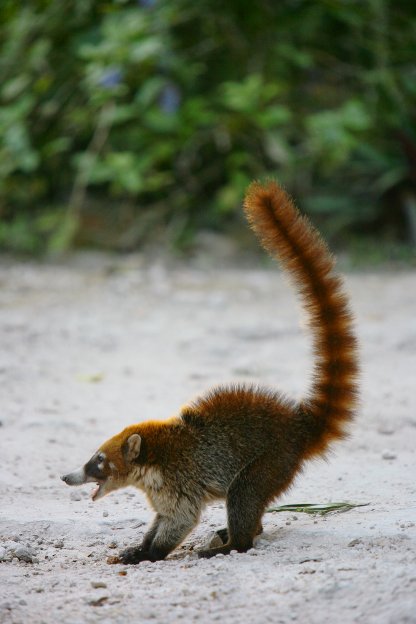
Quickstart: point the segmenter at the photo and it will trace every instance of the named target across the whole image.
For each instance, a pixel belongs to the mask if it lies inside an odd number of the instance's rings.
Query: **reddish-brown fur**
[[[69,484],[79,484],[83,473],[86,480],[98,480],[101,496],[124,485],[136,485],[145,491],[157,514],[141,545],[121,552],[120,560],[127,563],[162,559],[180,543],[196,524],[204,504],[214,498],[225,498],[227,507],[228,529],[219,532],[223,545],[200,552],[200,556],[209,557],[219,553],[228,554],[231,550],[246,551],[261,528],[261,518],[268,503],[286,489],[309,457],[323,453],[331,442],[345,435],[345,427],[352,417],[357,401],[357,350],[351,316],[340,278],[333,274],[334,261],[322,239],[306,218],[301,216],[286,193],[274,181],[263,185],[254,182],[249,189],[245,201],[246,217],[266,249],[280,261],[293,280],[309,318],[309,324],[313,337],[315,363],[311,387],[305,399],[298,403],[285,398],[277,392],[254,386],[235,386],[215,388],[183,409],[179,416],[164,422],[149,421],[131,426],[104,443],[82,470],[62,478]]]
[[[245,199],[245,209],[248,221],[267,251],[279,260],[291,277],[301,297],[305,309],[309,317],[309,325],[313,334],[315,366],[312,386],[300,409],[309,417],[304,422],[305,434],[311,442],[305,452],[305,458],[323,452],[332,440],[344,437],[345,426],[352,418],[357,402],[357,385],[358,369],[357,344],[353,329],[353,320],[344,291],[341,278],[332,273],[335,261],[323,240],[307,219],[300,214],[285,191],[274,182],[263,185],[254,183],[250,186]]]

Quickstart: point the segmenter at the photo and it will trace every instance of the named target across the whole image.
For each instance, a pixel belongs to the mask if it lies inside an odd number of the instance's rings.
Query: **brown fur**
[[[254,537],[261,529],[261,518],[268,503],[288,487],[306,459],[324,452],[331,441],[344,437],[346,424],[351,420],[357,399],[357,352],[351,317],[340,278],[332,274],[334,261],[322,239],[306,218],[301,216],[286,193],[274,181],[263,185],[254,182],[249,189],[245,201],[246,217],[266,249],[280,261],[293,280],[307,313],[313,338],[315,365],[311,388],[305,399],[299,403],[286,399],[277,392],[252,386],[235,386],[215,388],[182,410],[179,416],[164,422],[151,421],[131,426],[103,444],[87,466],[102,488],[101,495],[123,486],[134,485],[144,490],[158,515],[140,545],[121,552],[120,561],[127,563],[162,559],[181,542],[196,524],[203,506],[212,499],[225,498],[227,507],[228,529],[218,532],[224,544],[199,553],[207,557],[220,553],[227,554],[232,550],[245,551],[252,546]]]
[[[303,424],[305,436],[310,440],[305,457],[323,452],[332,440],[344,437],[344,427],[351,419],[357,403],[357,387],[358,367],[357,344],[353,329],[353,320],[340,277],[332,273],[335,262],[324,241],[306,218],[301,216],[288,195],[274,181],[264,186],[254,183],[249,188],[245,202],[246,215],[250,224],[269,253],[278,259],[291,277],[300,295],[309,318],[309,324],[313,335],[315,363],[312,386],[308,395],[301,405],[301,410],[307,417]]]

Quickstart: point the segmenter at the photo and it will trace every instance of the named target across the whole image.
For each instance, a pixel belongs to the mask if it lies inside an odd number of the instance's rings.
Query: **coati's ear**
[[[139,456],[141,444],[141,437],[137,434],[133,434],[128,438],[123,450],[124,458],[127,463],[132,463]]]

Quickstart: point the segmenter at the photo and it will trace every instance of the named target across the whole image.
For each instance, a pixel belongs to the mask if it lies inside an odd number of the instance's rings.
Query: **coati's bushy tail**
[[[309,318],[309,323],[313,336],[313,348],[315,360],[312,385],[306,399],[301,403],[300,412],[305,420],[303,424],[307,456],[323,451],[331,440],[345,436],[344,426],[352,417],[357,401],[358,360],[356,339],[353,330],[353,320],[343,288],[341,278],[333,274],[334,260],[325,243],[308,219],[300,214],[290,198],[274,181],[263,184],[255,182],[249,187],[245,200],[245,210],[249,222],[267,251],[277,258],[293,279]]]

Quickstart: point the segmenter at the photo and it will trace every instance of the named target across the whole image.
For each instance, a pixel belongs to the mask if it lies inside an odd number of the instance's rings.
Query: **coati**
[[[156,515],[142,542],[121,552],[117,561],[129,564],[163,559],[184,540],[197,523],[204,505],[214,499],[226,499],[228,527],[217,532],[223,543],[198,552],[200,557],[209,557],[234,551],[244,552],[252,547],[254,538],[261,530],[262,515],[270,501],[286,490],[307,459],[323,453],[331,442],[345,436],[345,427],[352,418],[357,404],[358,370],[356,339],[353,330],[353,321],[340,278],[333,273],[334,260],[320,236],[307,219],[300,214],[285,191],[274,180],[263,184],[255,182],[249,187],[244,204],[248,221],[267,251],[277,258],[291,277],[306,310],[312,335],[315,362],[310,390],[300,403],[286,398],[276,391],[251,385],[236,385],[214,388],[182,409],[178,416],[165,421],[149,421],[132,425],[104,443],[82,469],[61,477],[69,485],[97,482],[91,497],[96,500],[116,489],[132,485],[144,491]]]

